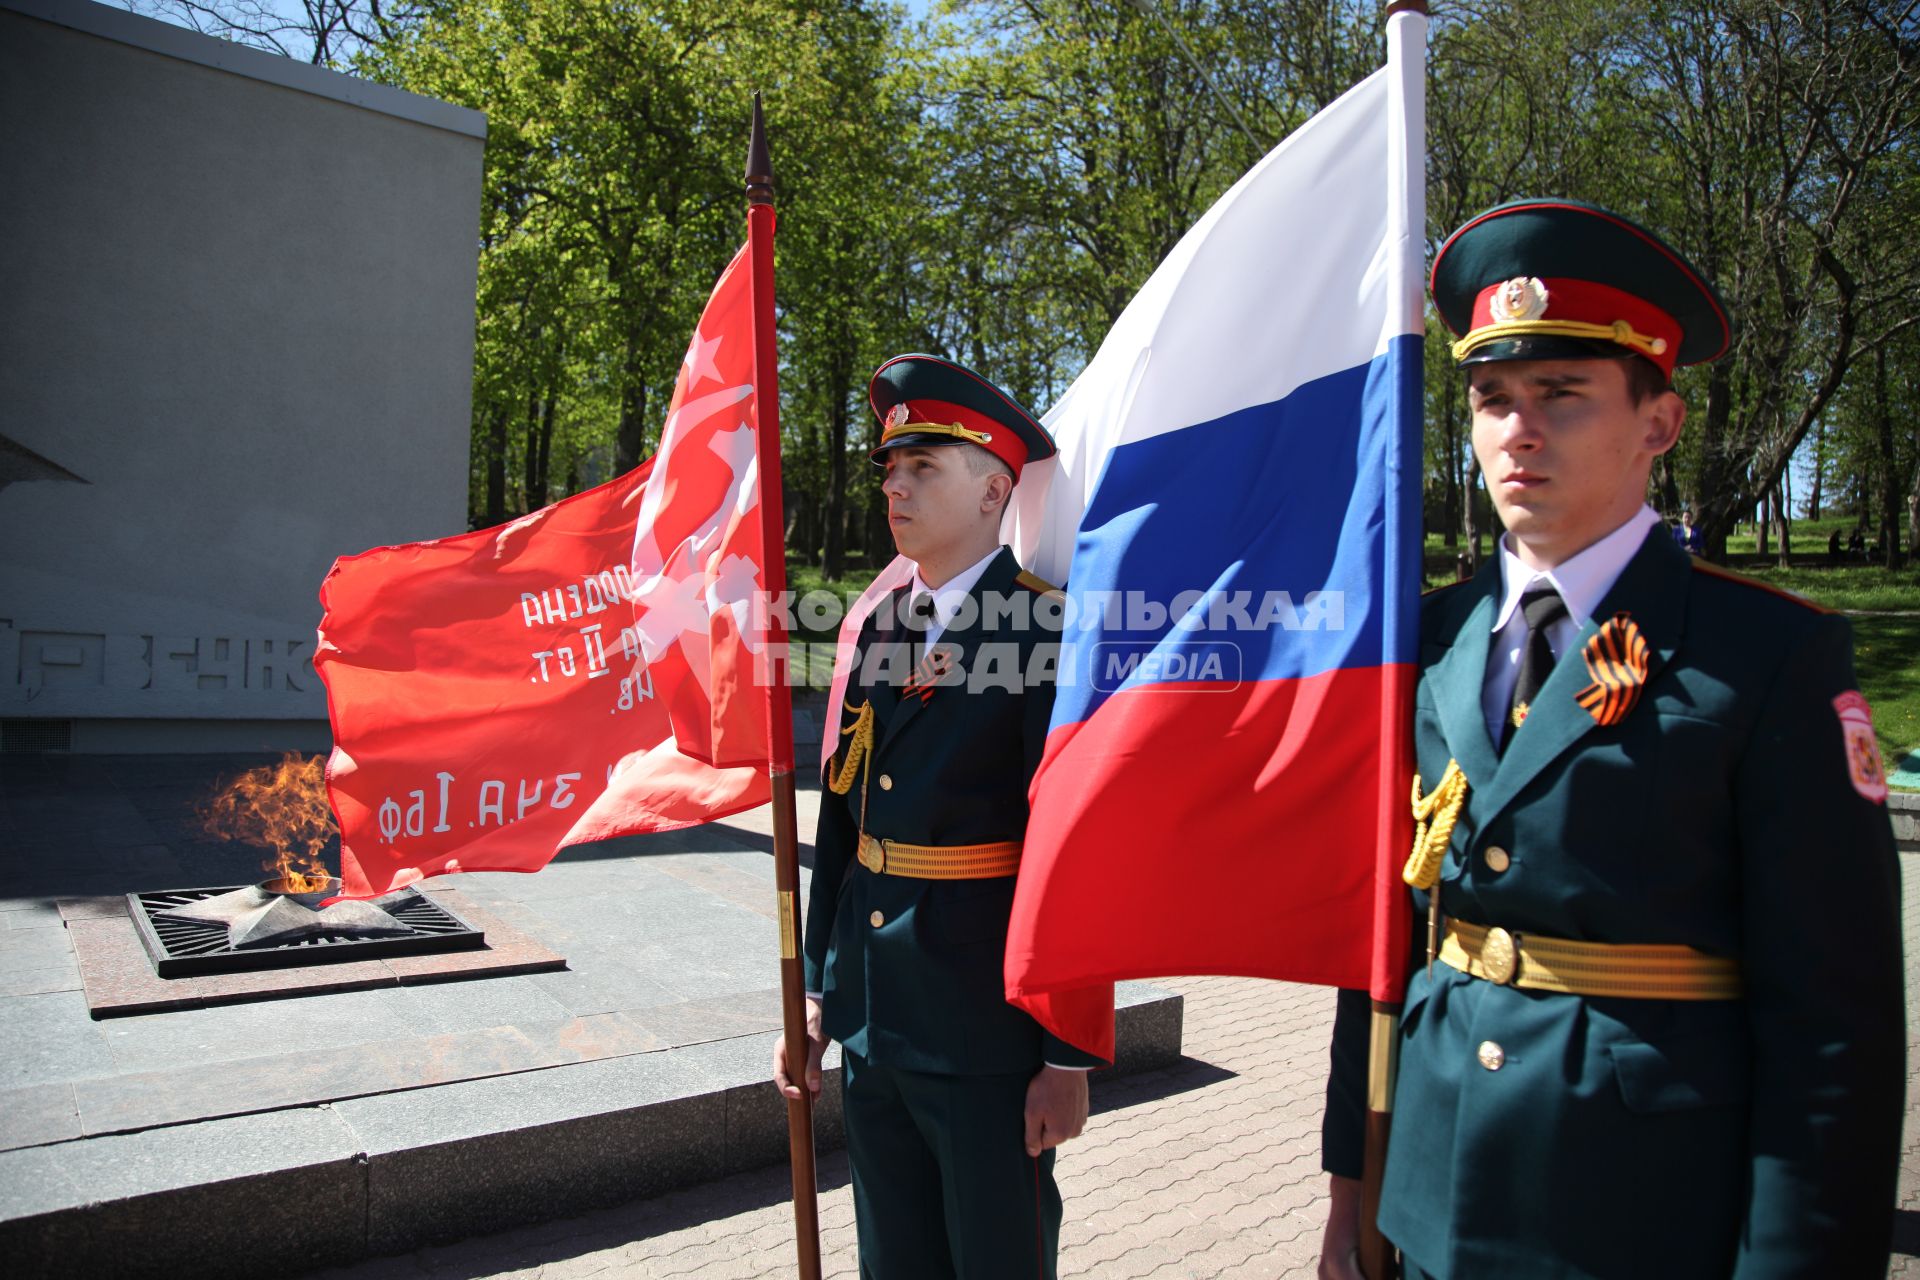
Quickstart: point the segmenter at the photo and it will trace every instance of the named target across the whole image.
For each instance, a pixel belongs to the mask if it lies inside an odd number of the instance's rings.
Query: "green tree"
[[[803,98],[789,93],[778,125],[770,130],[778,179],[783,420],[787,427],[790,545],[821,565],[828,579],[842,577],[853,553],[879,554],[866,519],[878,490],[864,456],[873,445],[865,393],[868,375],[884,359],[911,343],[912,253],[921,213],[917,100],[900,68],[908,63],[897,13],[867,4],[845,3],[818,8],[806,28],[816,69]]]
[[[1788,460],[1844,383],[1860,347],[1864,324],[1916,309],[1913,237],[1886,235],[1887,206],[1874,198],[1888,172],[1920,142],[1920,40],[1898,27],[1892,5],[1842,5],[1806,0],[1779,5],[1751,0],[1665,0],[1647,7],[1630,46],[1646,76],[1634,82],[1639,110],[1668,123],[1666,150],[1650,170],[1664,180],[1647,197],[1655,218],[1719,285],[1733,315],[1733,347],[1725,360],[1689,377],[1698,414],[1690,433],[1696,506],[1710,553],[1719,553],[1735,519],[1780,488]]]
[[[656,0],[434,0],[407,29],[363,56],[361,69],[397,85],[484,110],[488,117],[475,408],[476,517],[502,519],[515,489],[525,506],[633,466],[645,455],[693,325],[715,278],[744,234],[740,171],[750,93],[765,91],[779,174],[792,176],[797,199],[782,199],[784,217],[826,233],[836,226],[831,212],[814,219],[811,194],[856,209],[848,139],[886,134],[858,87],[878,62],[873,46],[886,24],[865,5],[811,6],[764,0],[717,6]],[[832,268],[808,266],[822,235],[782,238],[781,253],[801,288]],[[788,299],[787,332],[803,335],[801,369],[810,372],[813,325],[797,325]],[[824,319],[837,317],[833,299],[816,290],[809,300]],[[839,237],[842,258],[863,233],[855,226]],[[567,463],[567,481],[555,486],[556,450]]]

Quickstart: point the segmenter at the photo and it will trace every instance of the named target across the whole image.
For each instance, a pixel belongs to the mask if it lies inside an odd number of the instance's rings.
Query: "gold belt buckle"
[[[860,839],[859,861],[875,874],[884,874],[887,858],[886,841],[863,834]]]
[[[1505,928],[1494,927],[1489,929],[1483,941],[1479,958],[1481,967],[1486,978],[1498,985],[1510,985],[1516,976],[1519,963],[1519,940]]]

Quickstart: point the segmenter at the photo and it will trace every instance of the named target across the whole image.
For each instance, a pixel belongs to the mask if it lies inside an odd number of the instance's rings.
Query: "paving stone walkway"
[[[1067,1207],[1061,1254],[1061,1275],[1106,1280],[1312,1276],[1325,1208],[1318,1130],[1332,1002],[1326,989],[1239,979],[1189,978],[1155,983],[1186,995],[1185,1060],[1176,1067],[1113,1081],[1097,1088],[1088,1131],[1060,1157],[1059,1176]],[[328,1273],[339,1280],[476,1280],[480,1277],[736,1280],[794,1274],[786,1171],[779,1168],[746,1174],[649,1201]],[[1903,855],[1910,1067],[1906,1154],[1899,1194],[1902,1212],[1890,1276],[1920,1278],[1920,1140],[1920,1047],[1912,1040],[1920,998],[1920,857]],[[843,1155],[823,1157],[820,1168],[823,1269],[828,1277],[857,1277],[853,1212]]]
[[[1176,1067],[1125,1077],[1096,1087],[1093,1116],[1083,1137],[1062,1151],[1058,1175],[1067,1207],[1060,1260],[1063,1277],[1263,1277],[1311,1275],[1324,1213],[1325,1179],[1319,1168],[1319,1121],[1333,999],[1326,988],[1217,977],[1156,982],[1186,995],[1185,1060]],[[728,1280],[792,1275],[793,1245],[786,1170],[779,1167],[588,1215],[326,1273],[337,1278],[502,1277]],[[853,1208],[843,1153],[822,1158],[820,1168],[823,1271],[827,1277],[857,1277]]]

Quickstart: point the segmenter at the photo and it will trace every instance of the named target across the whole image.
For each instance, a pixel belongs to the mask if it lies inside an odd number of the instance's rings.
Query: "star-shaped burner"
[[[405,890],[368,901],[344,900],[320,907],[316,904],[339,890],[337,881],[325,892],[299,895],[274,892],[256,884],[183,906],[155,913],[155,917],[226,926],[232,950],[281,945],[304,937],[328,935],[369,938],[413,935],[414,930],[383,908],[406,900]]]

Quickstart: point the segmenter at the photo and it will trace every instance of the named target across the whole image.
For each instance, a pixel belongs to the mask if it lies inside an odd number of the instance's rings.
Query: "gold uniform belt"
[[[1005,877],[1017,874],[1023,843],[1016,841],[954,846],[925,846],[878,838],[861,834],[858,847],[858,861],[873,873],[929,880],[971,880]]]
[[[1721,1000],[1737,998],[1743,993],[1737,963],[1733,958],[1710,955],[1684,945],[1599,943],[1520,934],[1458,920],[1449,920],[1437,958],[1458,971],[1502,985],[1587,996],[1675,1000]]]

